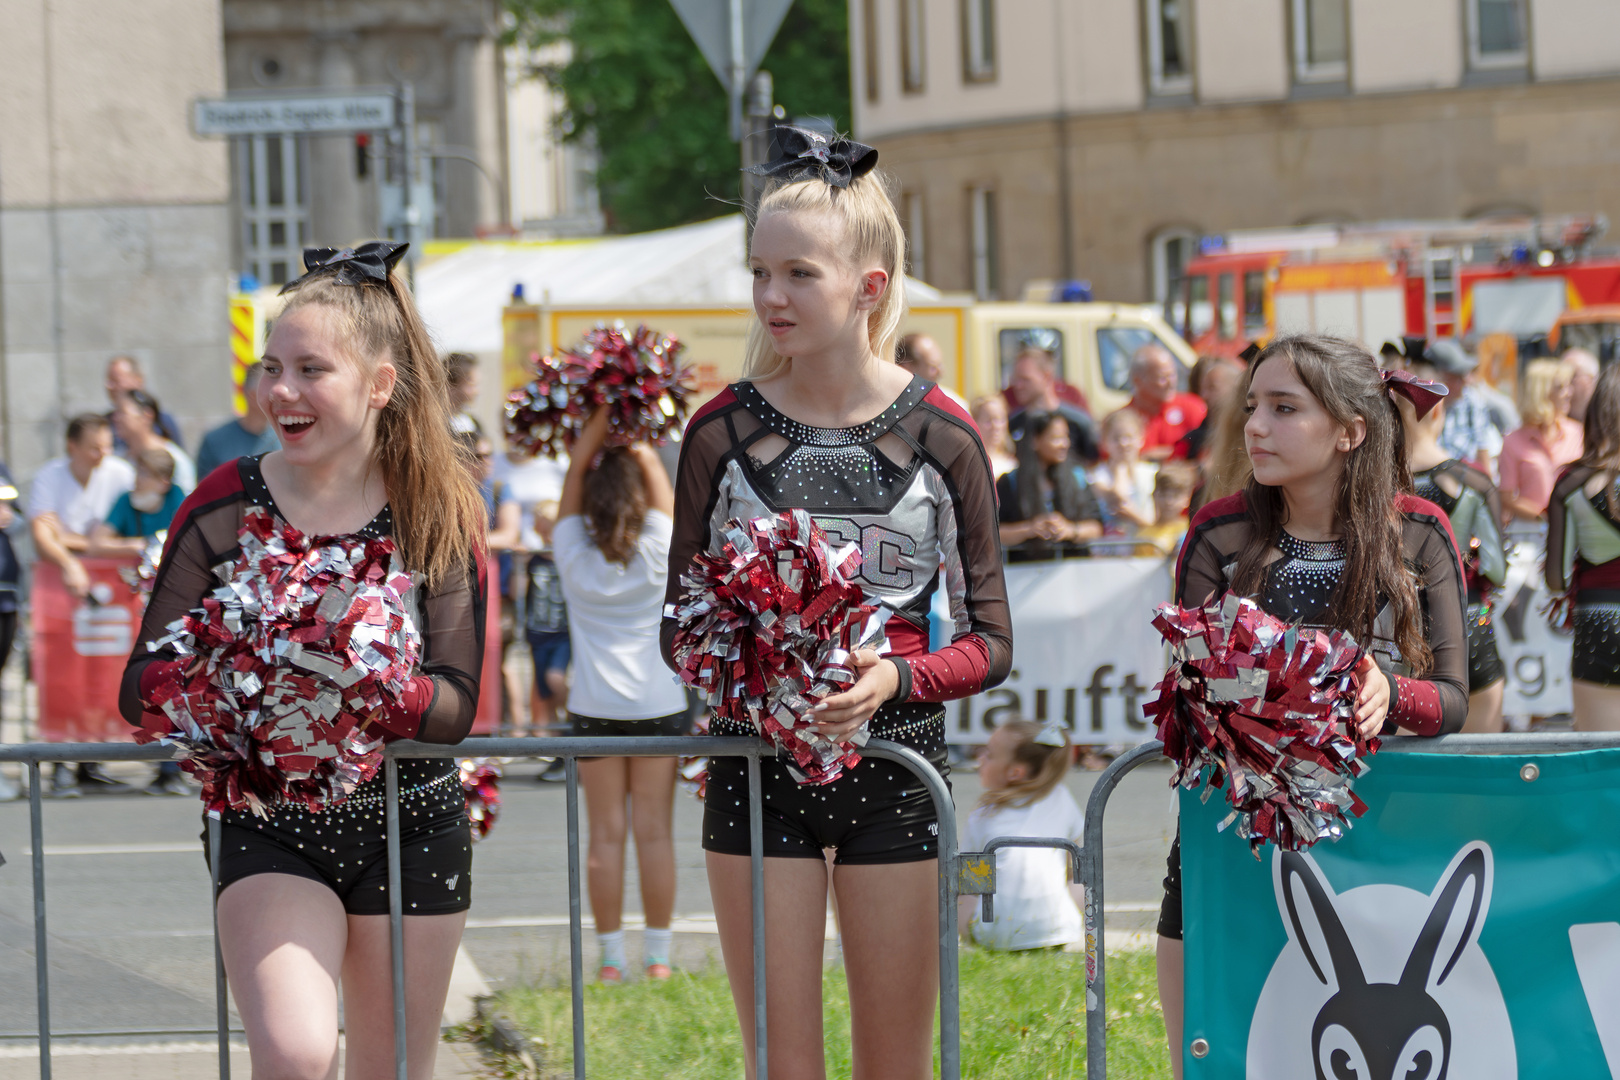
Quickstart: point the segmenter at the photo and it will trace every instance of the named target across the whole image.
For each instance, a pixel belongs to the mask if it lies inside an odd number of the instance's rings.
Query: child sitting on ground
[[[981,851],[995,837],[1047,837],[1083,841],[1083,816],[1063,782],[1073,755],[1064,727],[1014,718],[996,729],[979,757],[978,774],[984,793],[963,827],[959,846],[962,851]],[[963,896],[959,902],[959,927],[963,938],[987,948],[1007,951],[1057,947],[1082,941],[1083,886],[1070,883],[1070,858],[1061,849],[1007,848],[998,850],[993,922],[982,922],[979,896]]]

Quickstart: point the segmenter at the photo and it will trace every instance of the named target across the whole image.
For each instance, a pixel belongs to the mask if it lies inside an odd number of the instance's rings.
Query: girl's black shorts
[[[1469,645],[1469,693],[1477,693],[1505,678],[1505,666],[1500,656],[1491,616],[1491,606],[1487,603],[1470,603],[1466,608]]]
[[[1178,824],[1177,833],[1167,859],[1167,872],[1163,882],[1164,894],[1157,926],[1158,936],[1179,940],[1183,939],[1182,874]]]
[[[921,861],[938,858],[936,809],[926,786],[905,765],[866,757],[830,785],[800,786],[779,759],[761,758],[765,857],[824,859],[824,848],[836,849],[836,864],[883,864]],[[747,762],[746,758],[710,758],[703,829],[703,849],[719,854],[750,855]],[[870,723],[870,736],[900,743],[920,752],[948,784],[949,769],[944,738],[944,707],[933,702],[883,705]],[[718,718],[710,726],[713,735],[754,735],[753,727]]]
[[[264,820],[249,812],[229,810],[222,812],[219,889],[256,874],[283,873],[319,882],[334,890],[349,915],[387,915],[389,910],[384,781],[380,771],[342,803],[321,813],[281,807]],[[470,907],[471,843],[464,796],[454,761],[449,759],[402,761],[399,766],[402,909],[407,916],[462,913]],[[202,835],[207,858],[207,828]]]
[[[571,734],[577,737],[663,737],[687,735],[690,729],[689,714],[684,710],[670,715],[639,720],[621,720],[591,717],[570,713]],[[581,756],[578,760],[584,761],[600,760],[592,757]]]
[[[1605,686],[1620,686],[1620,590],[1589,590],[1582,593],[1574,605],[1574,637],[1571,675],[1574,679]]]

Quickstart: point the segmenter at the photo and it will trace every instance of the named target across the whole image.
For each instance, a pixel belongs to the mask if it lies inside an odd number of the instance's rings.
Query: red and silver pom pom
[[[856,679],[850,654],[857,649],[882,647],[887,609],[865,602],[862,588],[851,579],[860,565],[859,549],[854,543],[837,549],[803,509],[786,514],[725,524],[723,549],[717,554],[700,553],[682,578],[683,601],[666,607],[665,615],[679,620],[673,648],[683,682],[703,691],[716,714],[748,723],[790,756],[789,770],[800,784],[829,784],[860,760],[857,750],[868,738],[864,728],[847,742],[834,741],[816,732],[811,709],[826,697],[847,690]]]
[[[143,549],[139,564],[134,567],[124,567],[119,569],[119,574],[135,595],[141,598],[143,603],[149,600],[161,560],[167,536],[167,530],[160,530],[151,538]]]
[[[643,441],[659,444],[678,437],[689,408],[689,369],[677,360],[683,346],[674,338],[641,325],[631,334],[621,325],[595,327],[581,341],[554,357],[536,357],[537,378],[507,395],[505,429],[509,444],[532,456],[558,457],[578,435],[591,413],[600,405],[609,408],[608,445],[626,445]]]
[[[458,759],[460,781],[465,800],[472,838],[475,843],[488,836],[498,817],[501,801],[499,782],[502,772],[497,760],[490,758]]]
[[[184,663],[183,675],[156,690],[147,705],[170,720],[171,733],[138,732],[138,742],[163,741],[181,749],[182,767],[202,781],[207,808],[249,810],[264,817],[274,805],[291,804],[316,812],[340,801],[375,773],[381,762],[382,733],[367,722],[398,702],[417,665],[422,644],[408,597],[413,585],[391,540],[351,535],[311,539],[257,507],[251,507],[239,535],[240,555],[219,573],[223,583],[149,648],[170,648]]]
[[[1200,609],[1160,605],[1154,623],[1171,646],[1172,662],[1155,700],[1143,709],[1156,723],[1166,756],[1177,764],[1172,782],[1192,790],[1207,781],[1209,790],[1227,785],[1227,801],[1233,809],[1220,828],[1233,823],[1255,851],[1267,840],[1286,850],[1302,850],[1327,837],[1337,838],[1367,808],[1352,791],[1352,780],[1367,770],[1364,758],[1378,749],[1378,738],[1362,739],[1353,722],[1358,686],[1353,672],[1364,653],[1349,634],[1294,627],[1265,613],[1252,601],[1230,593]]]

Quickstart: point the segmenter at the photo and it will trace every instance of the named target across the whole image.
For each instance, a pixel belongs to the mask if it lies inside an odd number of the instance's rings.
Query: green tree
[[[537,47],[564,40],[571,46],[568,62],[536,71],[564,96],[563,126],[568,140],[594,139],[599,153],[598,188],[610,228],[624,233],[667,227],[718,216],[739,200],[739,150],[729,137],[726,95],[668,0],[504,0],[515,21],[511,38]],[[761,66],[774,77],[776,101],[792,116],[826,116],[846,132],[850,123],[847,0],[795,0]]]

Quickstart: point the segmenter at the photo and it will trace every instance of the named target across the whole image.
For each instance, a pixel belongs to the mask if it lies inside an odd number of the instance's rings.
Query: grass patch
[[[975,1080],[1039,1080],[1085,1076],[1084,956],[1047,952],[1001,954],[965,947],[961,955],[963,1076]],[[587,986],[585,995],[588,1063],[591,1076],[685,1080],[737,1080],[742,1074],[742,1050],[725,974],[717,969],[695,974],[679,973],[665,984],[642,981],[617,987]],[[1109,957],[1109,1074],[1126,1080],[1157,1080],[1170,1077],[1151,951],[1131,951]],[[528,1035],[544,1040],[544,1076],[572,1074],[570,992],[564,987],[516,988],[497,995],[496,1006]],[[850,1076],[848,999],[842,970],[830,968],[824,981],[827,1076]]]

